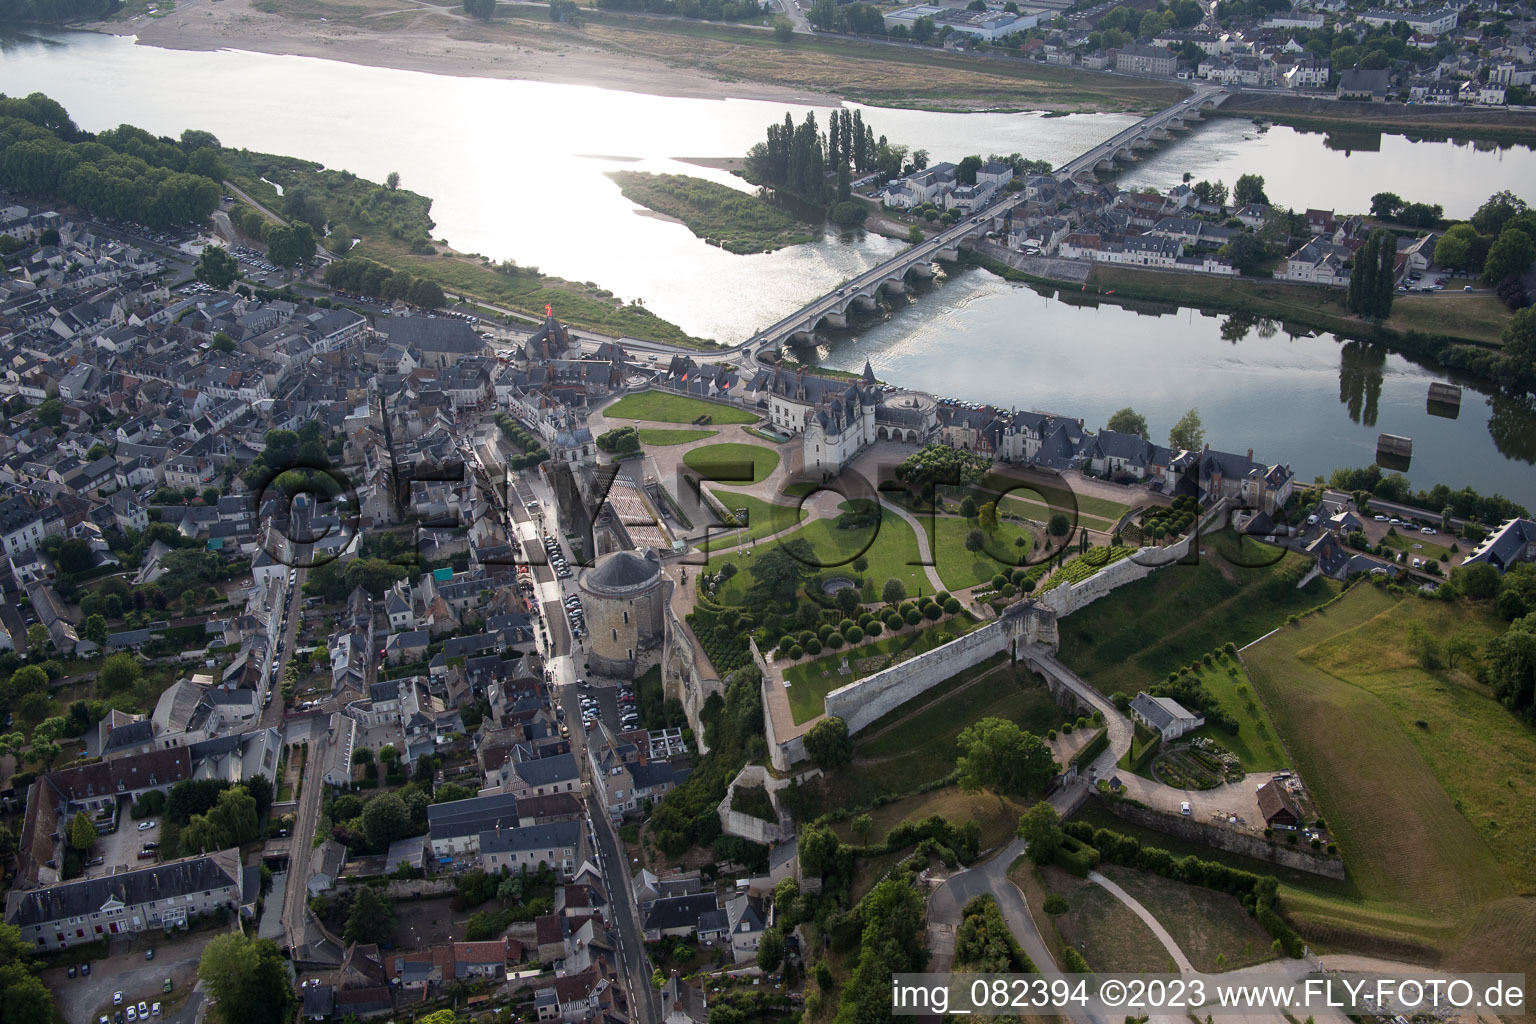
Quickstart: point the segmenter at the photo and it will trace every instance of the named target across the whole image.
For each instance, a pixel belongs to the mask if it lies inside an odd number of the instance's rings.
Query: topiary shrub
[[[957,598],[949,597],[943,601],[943,608],[946,613],[950,614],[954,614],[959,612],[961,608],[961,604]]]
[[[915,607],[903,613],[904,621],[909,625],[917,625],[922,619],[922,615]]]
[[[922,612],[922,616],[931,621],[936,620],[942,616],[943,612],[938,605],[930,603]]]
[[[804,651],[798,644],[790,647],[789,652],[789,656],[793,661],[804,656]]]
[[[805,643],[804,648],[805,653],[813,657],[821,653],[823,646],[821,642],[816,638],[812,638]]]
[[[877,620],[872,620],[863,626],[865,636],[872,638],[878,637],[883,631],[883,624]]]
[[[838,650],[843,646],[844,642],[842,636],[834,632],[826,638],[825,647],[831,650]]]

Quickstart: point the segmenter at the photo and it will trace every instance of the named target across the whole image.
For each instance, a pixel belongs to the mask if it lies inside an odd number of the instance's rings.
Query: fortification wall
[[[999,620],[933,650],[835,690],[825,697],[826,715],[843,718],[850,734],[856,733],[884,715],[954,675],[981,662],[1008,647],[1009,637]]]
[[[1315,854],[1309,850],[1274,842],[1260,834],[1251,834],[1213,825],[1183,816],[1111,799],[1101,801],[1113,814],[1132,823],[1185,840],[1197,842],[1232,853],[1270,862],[1281,866],[1342,880],[1346,875],[1342,858]]]
[[[748,765],[743,768],[728,787],[726,795],[717,808],[723,831],[727,834],[736,836],[766,845],[773,845],[795,837],[795,828],[779,805],[776,793],[791,784],[791,779],[774,780],[761,765]],[[732,810],[731,804],[738,787],[759,787],[765,788],[778,821],[769,822],[755,816]]]

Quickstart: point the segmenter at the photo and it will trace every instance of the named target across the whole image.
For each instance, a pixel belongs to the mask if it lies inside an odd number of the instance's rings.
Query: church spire
[[[869,360],[867,357],[865,366],[863,370],[862,377],[863,383],[874,386],[877,382]]]

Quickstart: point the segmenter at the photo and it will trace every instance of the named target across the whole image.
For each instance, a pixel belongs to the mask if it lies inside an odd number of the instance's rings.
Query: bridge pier
[[[873,311],[878,309],[878,300],[872,295],[858,295],[854,297],[853,304],[856,308],[866,311]]]
[[[808,330],[798,330],[790,333],[786,336],[786,341],[792,344],[800,343],[803,344],[814,344],[814,334]]]
[[[882,286],[888,293],[897,295],[906,294],[910,291],[909,287],[903,278],[895,278],[885,282]]]
[[[847,318],[845,313],[838,313],[828,312],[822,319],[827,326],[832,328],[841,329],[847,327]]]
[[[913,266],[910,270],[916,277],[927,279],[933,277],[935,272],[932,264],[927,262],[922,262]]]
[[[948,262],[953,262],[959,259],[959,249],[958,244],[952,247],[936,251],[935,256],[936,259]],[[931,265],[923,265],[926,272],[925,276],[931,277],[933,273]]]

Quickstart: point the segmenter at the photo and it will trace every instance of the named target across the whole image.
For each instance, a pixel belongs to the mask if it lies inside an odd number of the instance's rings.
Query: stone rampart
[[[1109,811],[1131,823],[1189,841],[1197,842],[1232,853],[1270,862],[1281,866],[1342,880],[1347,877],[1342,858],[1315,854],[1309,850],[1272,841],[1261,834],[1244,832],[1209,824],[1180,815],[1128,803],[1123,800],[1110,799],[1102,801]]]

